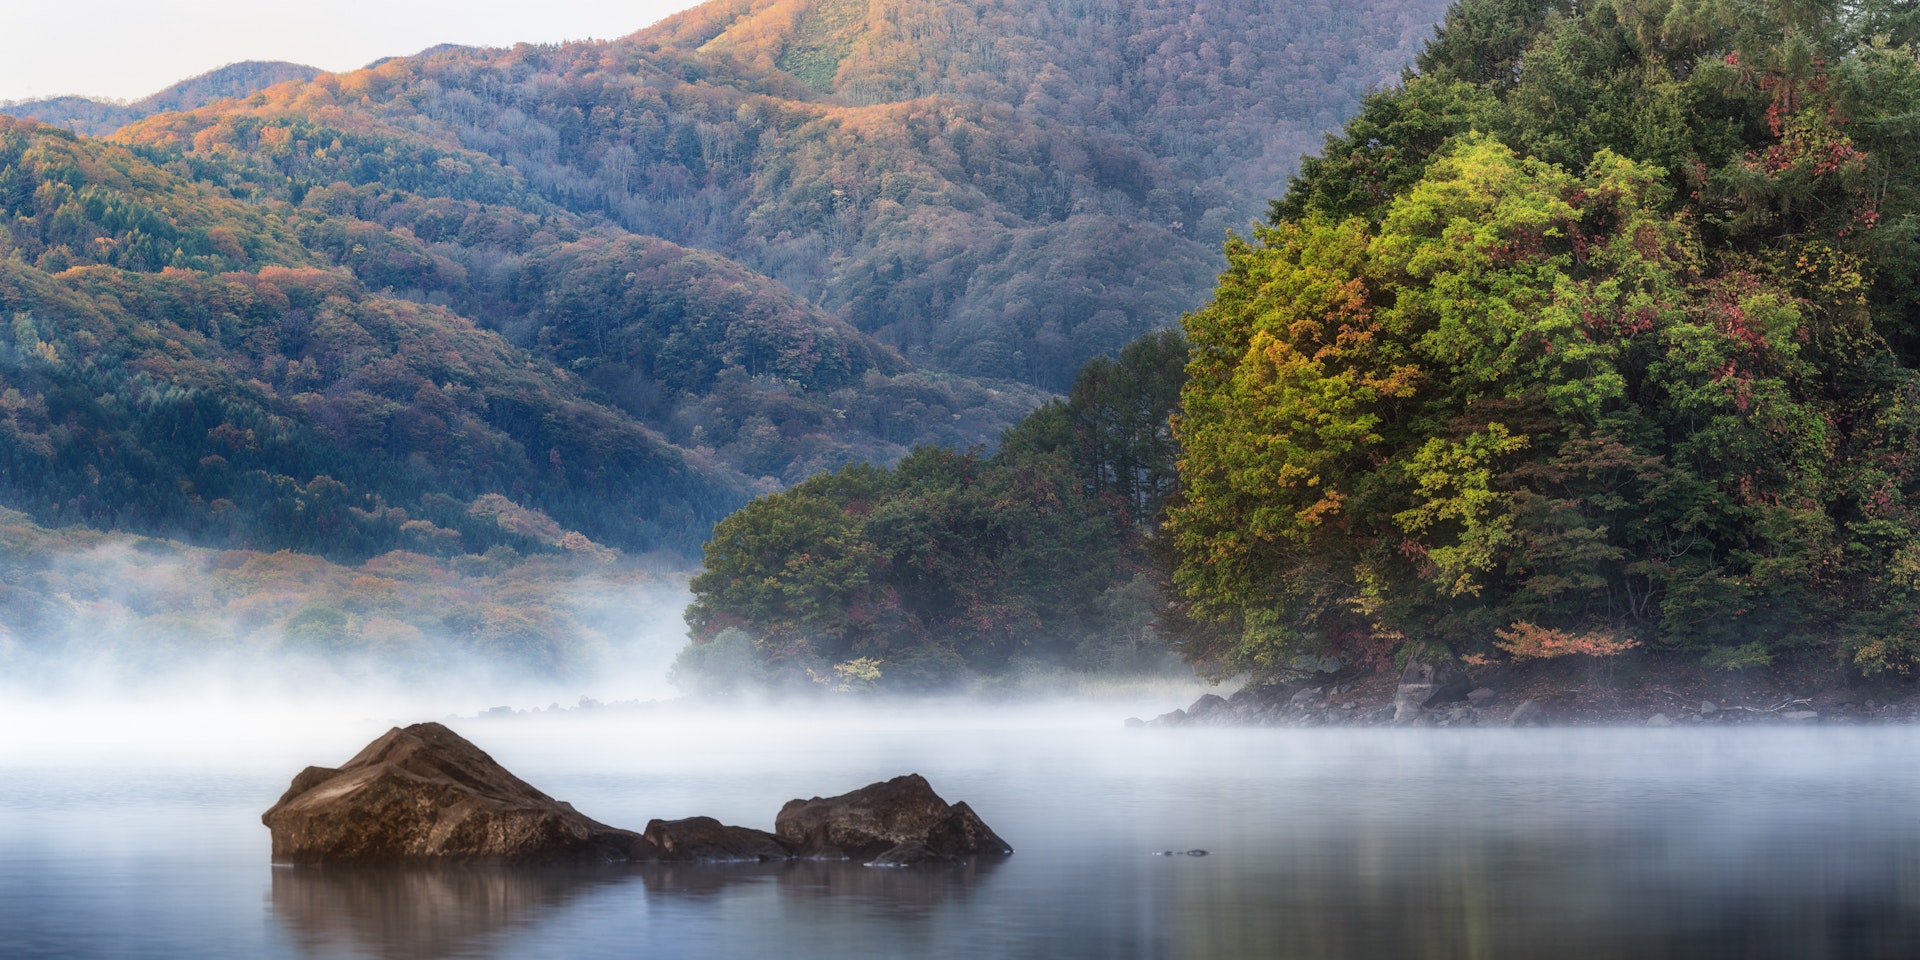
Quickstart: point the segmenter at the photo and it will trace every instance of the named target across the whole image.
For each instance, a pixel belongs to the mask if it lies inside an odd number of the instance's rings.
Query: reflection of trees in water
[[[1509,957],[1551,957],[1567,960],[1739,960],[1769,958],[1920,957],[1920,838],[1908,837],[1890,849],[1884,832],[1776,836],[1776,860],[1757,858],[1746,837],[1605,822],[1546,834],[1457,831],[1437,819],[1428,830],[1366,831],[1305,842],[1283,858],[1211,857],[1204,870],[1172,870],[1160,895],[1176,903],[1178,955],[1230,958],[1274,957],[1277,944],[1301,955],[1328,959],[1418,957],[1445,960]]]
[[[586,894],[606,887],[638,885],[650,901],[711,899],[752,886],[773,884],[782,898],[806,907],[811,900],[861,904],[909,914],[967,898],[991,873],[998,861],[903,869],[868,868],[852,862],[795,861],[783,863],[546,865],[468,864],[401,866],[300,865],[278,867],[273,871],[272,900],[275,915],[303,951],[317,956],[360,955],[407,960],[431,960],[484,953],[486,944],[513,930],[534,925]]]

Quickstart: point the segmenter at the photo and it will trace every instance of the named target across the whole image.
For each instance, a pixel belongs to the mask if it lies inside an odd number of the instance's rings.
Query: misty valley
[[[245,58],[132,101],[70,96],[0,101],[0,958],[1046,957],[1829,958],[1920,957],[1920,118],[1920,6],[1897,0],[683,0],[673,14],[615,40],[437,46],[344,70]],[[6,41],[59,43],[57,23],[20,30],[0,11]]]

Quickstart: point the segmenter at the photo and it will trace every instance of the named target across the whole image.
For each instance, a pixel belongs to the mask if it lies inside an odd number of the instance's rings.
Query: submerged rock
[[[602,861],[654,858],[655,850],[641,835],[596,822],[517,778],[476,746],[436,722],[388,730],[340,768],[309,767],[296,776],[287,792],[261,818],[271,833],[274,859],[294,862],[407,860],[433,858]]]
[[[670,861],[731,862],[792,860],[792,853],[771,834],[749,828],[724,825],[714,818],[702,816],[669,821],[656,819],[649,822],[643,836],[658,853],[658,860]]]
[[[799,856],[814,859],[855,859],[878,865],[899,865],[892,861],[908,859],[923,863],[928,857],[906,844],[922,844],[929,853],[945,858],[1010,855],[1013,849],[987,826],[964,801],[950,805],[936,794],[926,780],[918,774],[909,774],[830,798],[795,799],[784,805],[775,819],[775,832],[780,842]]]
[[[896,845],[864,864],[870,867],[907,867],[933,863],[951,862],[954,858],[938,853],[922,842],[910,840]]]

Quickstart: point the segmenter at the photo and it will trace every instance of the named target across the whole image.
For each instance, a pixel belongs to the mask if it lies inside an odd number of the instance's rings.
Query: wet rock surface
[[[594,821],[514,776],[482,750],[439,723],[424,723],[388,731],[339,768],[307,767],[261,819],[271,832],[274,859],[294,863],[377,863],[453,861],[556,862],[560,861],[765,862],[802,858],[858,861],[876,866],[911,866],[1010,855],[1013,850],[964,802],[947,804],[919,774],[908,774],[835,797],[790,801],[778,814],[775,833],[724,824],[708,816],[650,821],[642,834]]]
[[[897,860],[927,857],[909,844],[923,846],[927,853],[940,857],[1005,856],[1013,849],[987,826],[964,801],[950,805],[936,794],[923,776],[909,774],[830,798],[795,799],[784,805],[775,820],[775,832],[782,843],[801,857],[832,860],[847,859],[893,864]]]
[[[388,731],[339,768],[307,767],[262,819],[271,832],[274,859],[297,862],[483,858],[536,861],[603,861],[647,858],[650,852],[641,835],[594,821],[512,775],[480,749],[439,723],[424,723]]]
[[[668,821],[656,819],[649,822],[643,836],[657,853],[648,859],[667,861],[727,862],[760,862],[791,859],[792,853],[770,833],[749,828],[724,825],[714,818],[701,816]]]

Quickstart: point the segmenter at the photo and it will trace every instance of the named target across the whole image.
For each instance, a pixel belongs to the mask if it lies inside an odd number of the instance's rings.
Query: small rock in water
[[[1792,721],[1810,720],[1818,717],[1819,715],[1816,711],[1808,710],[1799,710],[1795,711],[1788,711],[1780,715],[1785,719]]]
[[[1194,857],[1201,857],[1208,856],[1209,852],[1206,850],[1197,848],[1188,850],[1185,852],[1187,856]]]
[[[1663,713],[1656,713],[1646,721],[1646,726],[1657,727],[1664,727],[1672,725],[1672,721],[1668,716]]]
[[[1130,717],[1125,719],[1123,726],[1129,728],[1136,728],[1146,726],[1146,722],[1140,718],[1136,717]]]
[[[1536,701],[1529,699],[1515,707],[1509,718],[1509,723],[1514,726],[1543,724],[1547,720],[1546,710]]]
[[[1703,716],[1715,713],[1719,710],[1716,704],[1708,700],[1703,700],[1700,704],[1698,712]]]
[[[1209,855],[1208,851],[1203,849],[1196,848],[1183,851],[1171,850],[1152,852],[1152,856],[1169,857],[1181,856],[1198,857],[1204,857]]]
[[[698,816],[669,821],[656,819],[649,822],[643,836],[658,852],[658,859],[665,861],[717,862],[765,862],[791,859],[791,854],[774,835],[750,828],[726,825],[711,817]]]
[[[925,779],[917,774],[909,774],[830,798],[795,799],[784,805],[774,820],[776,837],[801,858],[833,860],[850,858],[879,865],[895,866],[928,861],[919,847],[940,858],[1010,855],[1014,850],[988,827],[964,801],[949,804],[935,793]]]

